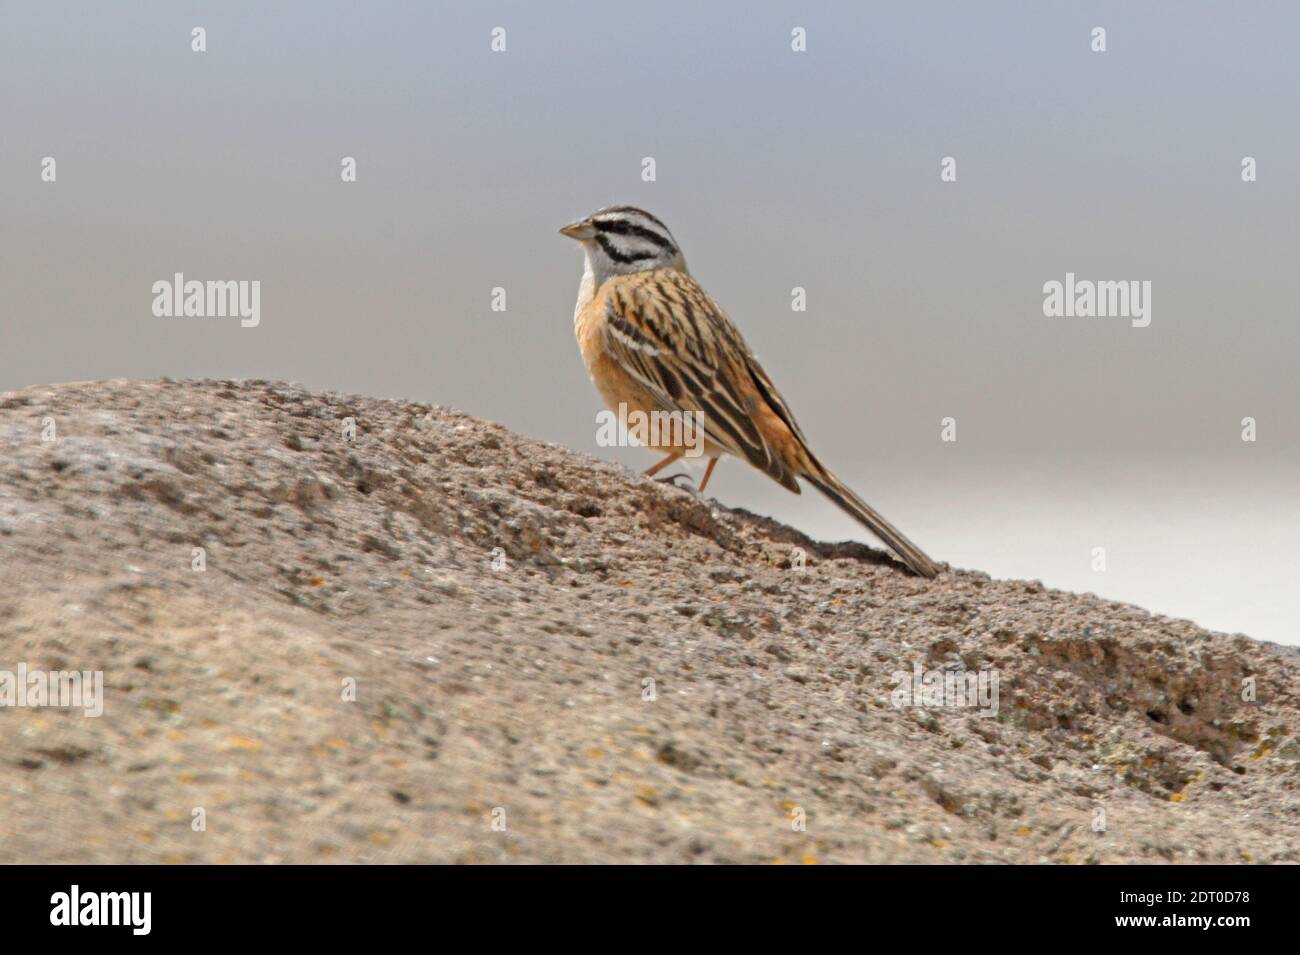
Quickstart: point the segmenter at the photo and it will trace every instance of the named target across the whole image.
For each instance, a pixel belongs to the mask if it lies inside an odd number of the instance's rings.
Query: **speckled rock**
[[[1217,633],[1097,598],[956,569],[922,582],[864,545],[815,543],[789,528],[443,407],[325,393],[262,381],[115,381],[32,388],[0,396],[0,669],[103,671],[103,715],[56,707],[0,707],[0,862],[1268,862],[1300,860],[1300,750],[1296,650]],[[899,699],[917,673],[996,679],[997,698]]]

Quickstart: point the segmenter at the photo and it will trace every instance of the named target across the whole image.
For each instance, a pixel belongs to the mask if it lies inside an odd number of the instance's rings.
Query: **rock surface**
[[[0,669],[103,671],[105,712],[96,719],[69,708],[0,708],[0,862],[1292,862],[1300,860],[1300,753],[1296,650],[1220,634],[1124,605],[957,569],[923,582],[861,544],[817,544],[786,527],[442,407],[325,393],[270,382],[113,381],[32,388],[0,396]],[[997,675],[997,706],[896,706],[894,673],[916,668]]]

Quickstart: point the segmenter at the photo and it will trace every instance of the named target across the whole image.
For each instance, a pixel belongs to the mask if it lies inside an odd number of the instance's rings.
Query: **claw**
[[[701,494],[692,481],[690,475],[683,473],[678,473],[662,478],[655,478],[656,483],[663,483],[668,484],[679,490],[685,491],[698,498]],[[684,479],[687,482],[685,486],[680,485],[676,482],[680,479]]]

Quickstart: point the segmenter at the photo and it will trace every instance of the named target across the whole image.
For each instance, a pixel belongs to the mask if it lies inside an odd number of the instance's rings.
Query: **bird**
[[[661,219],[635,206],[614,204],[560,228],[558,232],[580,243],[586,256],[574,316],[575,336],[592,382],[611,410],[628,409],[647,415],[666,412],[693,416],[703,430],[703,452],[709,459],[699,492],[705,489],[719,458],[726,453],[744,460],[792,492],[801,493],[799,478],[807,481],[880,540],[914,573],[927,579],[936,576],[940,568],[922,550],[874,510],[816,458],[789,407],[730,318],[689,272],[681,247]],[[651,477],[689,452],[679,439],[650,445],[667,455],[644,473]]]

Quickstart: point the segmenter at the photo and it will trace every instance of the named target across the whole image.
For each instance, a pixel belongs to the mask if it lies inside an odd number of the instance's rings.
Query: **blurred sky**
[[[1297,329],[1300,138],[1300,7],[1293,3],[816,3],[383,3],[0,2],[0,388],[105,377],[268,377],[325,388],[451,404],[528,434],[645,467],[649,453],[595,447],[596,399],[572,340],[571,319],[582,256],[555,228],[606,203],[638,203],[669,222],[698,278],[731,313],[790,402],[820,457],[937,559],[1125,600],[1222,630],[1300,644]],[[179,270],[189,278],[261,280],[262,324],[154,318],[151,285]],[[1081,278],[1152,281],[1152,325],[1141,330],[1120,319],[1045,319],[1042,286],[1070,270]],[[858,536],[857,527],[810,491],[798,499],[735,461],[721,464],[709,492],[831,539]],[[359,182],[340,182],[341,157],[357,157]],[[940,183],[941,157],[957,157],[957,183]],[[41,157],[57,158],[57,183],[40,182]],[[1259,181],[1241,182],[1241,157],[1257,158]],[[191,27],[207,28],[207,53],[190,51]],[[1258,419],[1258,442],[1240,441],[1242,417]],[[808,311],[790,311],[791,287],[807,288]],[[1106,27],[1108,52],[1090,51],[1092,27]],[[957,419],[957,443],[939,441],[944,416]],[[791,52],[792,27],[807,29],[807,53]],[[490,310],[492,287],[507,289],[507,312]],[[494,26],[506,28],[506,53],[489,50]],[[656,158],[657,181],[640,180],[644,156]],[[1107,570],[1091,569],[1095,546],[1107,547]]]

